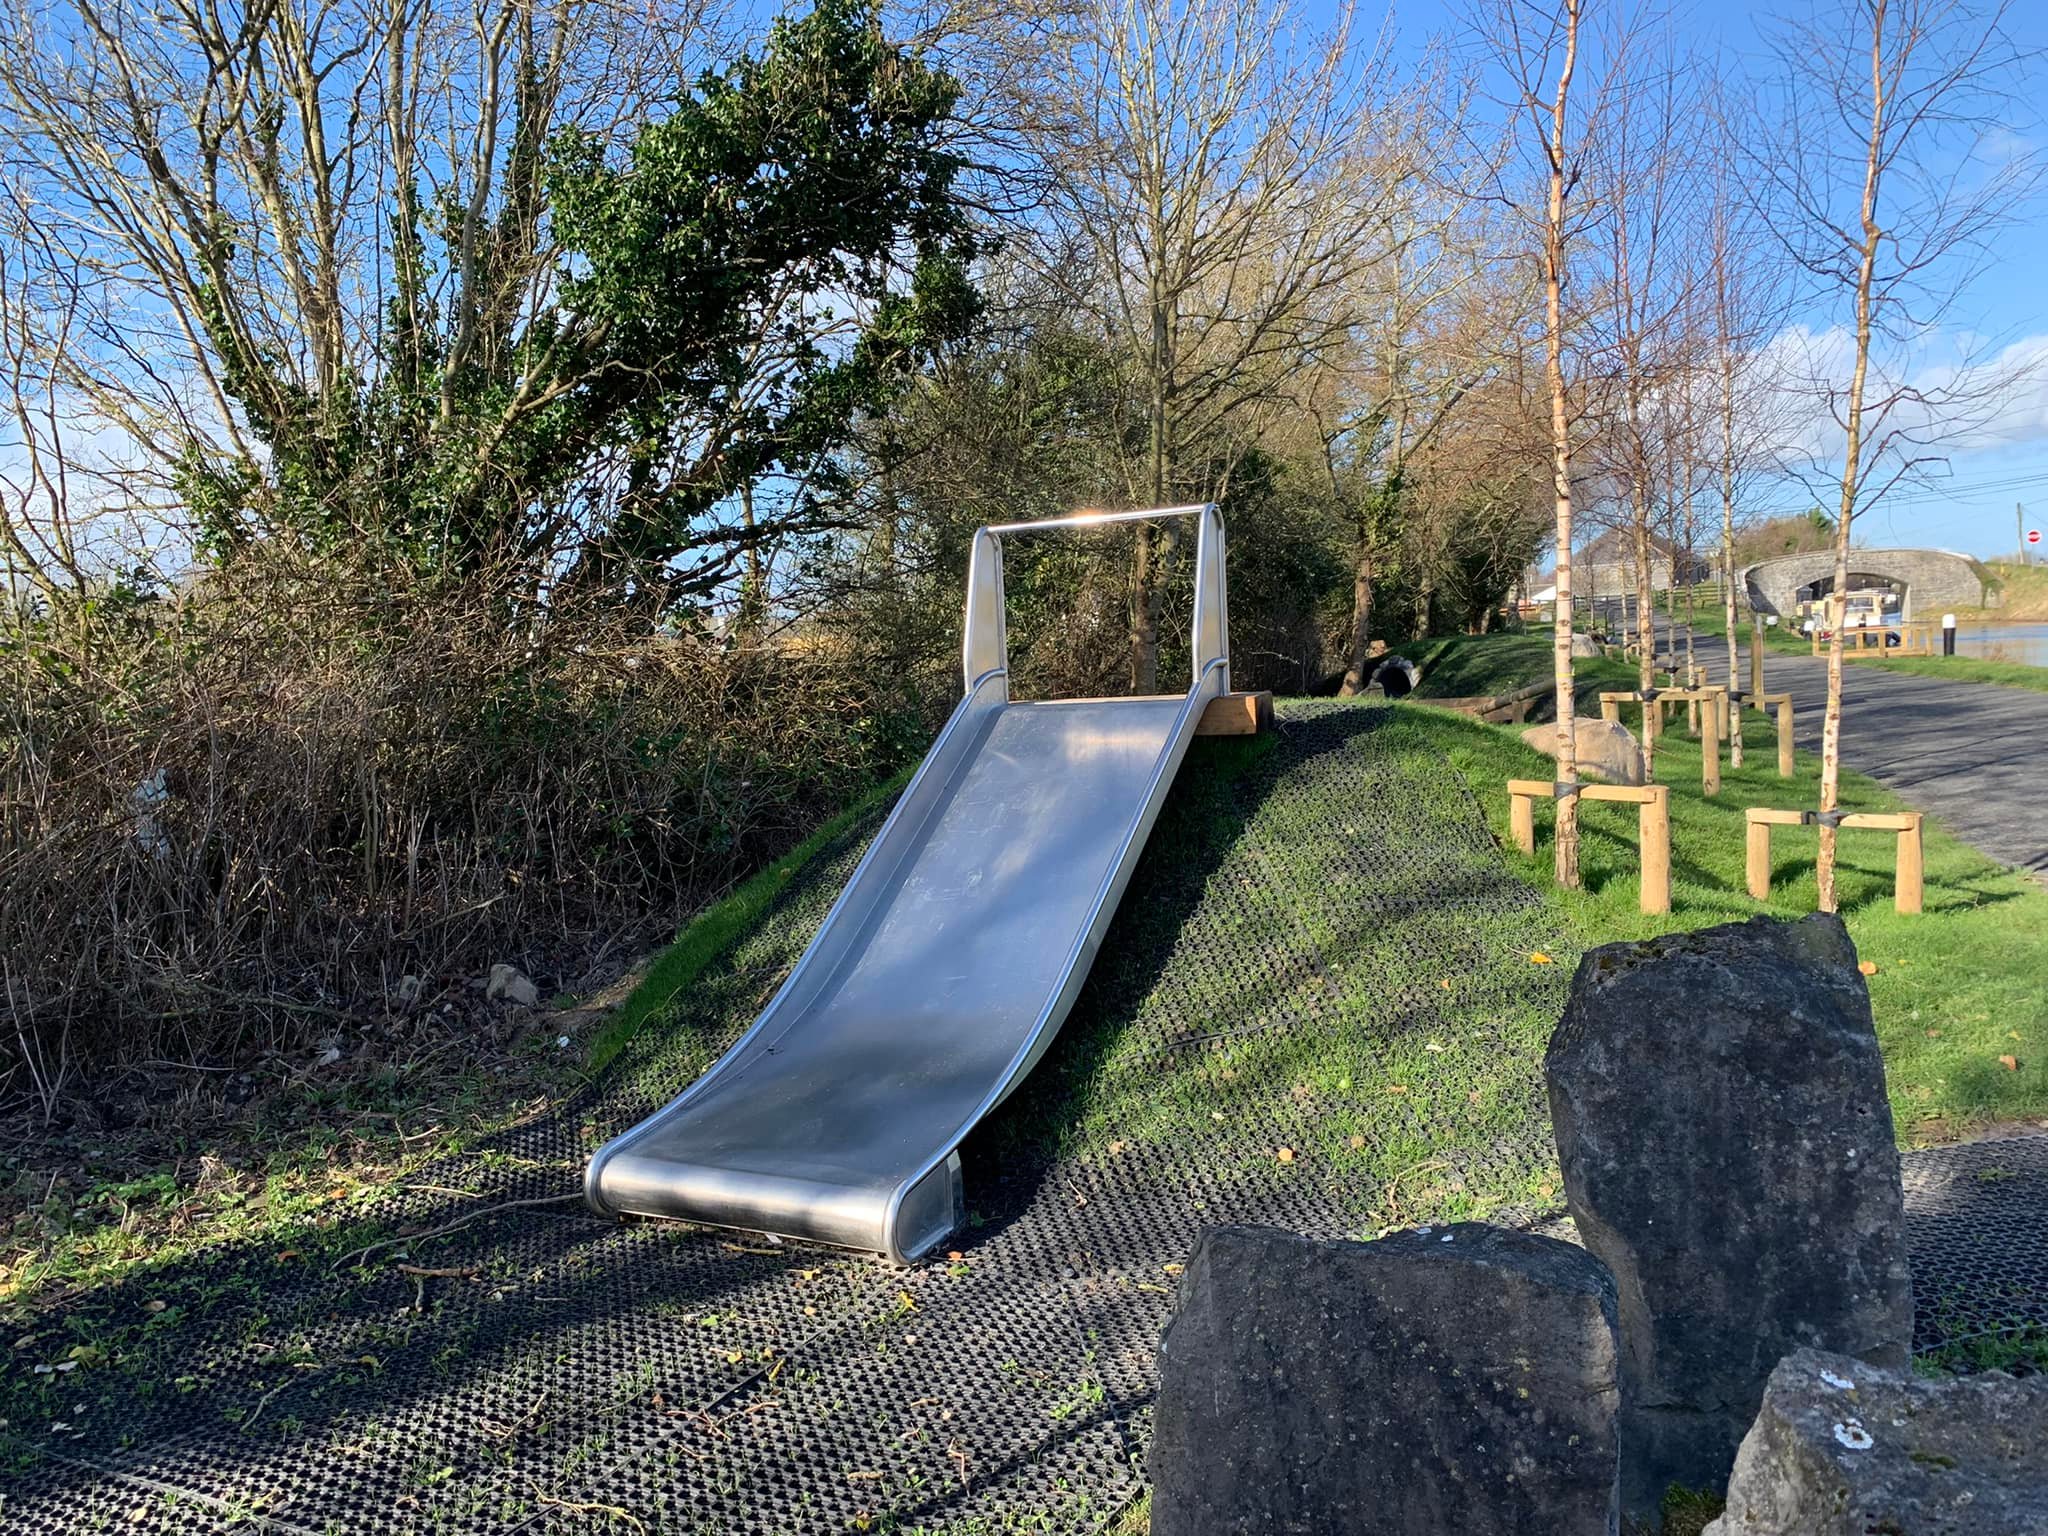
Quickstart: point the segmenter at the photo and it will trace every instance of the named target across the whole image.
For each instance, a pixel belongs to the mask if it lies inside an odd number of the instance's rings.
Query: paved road
[[[1913,805],[1939,818],[1950,831],[1997,859],[2048,880],[2048,693],[1910,675],[1845,661],[1843,698],[1844,764],[1887,785]],[[1826,660],[1766,653],[1766,689],[1793,694],[1800,748],[1819,751],[1826,691]],[[1725,669],[1725,642],[1698,637],[1694,646],[1718,678]],[[1748,649],[1742,648],[1742,687],[1748,684]]]

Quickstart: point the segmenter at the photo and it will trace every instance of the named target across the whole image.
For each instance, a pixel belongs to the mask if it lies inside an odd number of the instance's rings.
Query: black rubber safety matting
[[[593,1218],[576,1198],[583,1159],[598,1142],[674,1095],[751,1020],[821,920],[875,824],[855,828],[594,1085],[563,1109],[412,1177],[375,1214],[309,1227],[300,1241],[154,1269],[79,1302],[11,1360],[0,1470],[0,1529],[9,1533],[270,1531],[275,1533],[1033,1531],[1099,1531],[1140,1492],[1156,1338],[1180,1264],[1204,1224],[1256,1220],[1333,1236],[1441,1219],[1539,1220],[1559,1204],[1538,1064],[1570,971],[1538,896],[1506,873],[1465,782],[1389,709],[1332,703],[1286,705],[1275,737],[1197,745],[1070,1023],[1031,1081],[963,1149],[971,1222],[946,1252],[912,1268],[730,1232]],[[2041,1324],[2042,1228],[2025,1217],[2048,1206],[2048,1137],[1913,1156],[1907,1166],[1923,1349]],[[75,1341],[91,1351],[80,1369],[31,1375]]]
[[[2003,1137],[1906,1153],[1904,1161],[1904,1188],[1916,1314],[1914,1349],[1954,1368],[1968,1368],[1978,1347],[2021,1339],[2032,1342],[2037,1357],[2048,1362],[2048,1132]]]

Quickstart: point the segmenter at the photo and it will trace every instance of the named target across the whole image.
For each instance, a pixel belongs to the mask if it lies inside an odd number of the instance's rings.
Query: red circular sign
[[[2041,541],[2041,533],[2039,529],[2028,530],[2027,537],[2028,544],[2039,544]]]

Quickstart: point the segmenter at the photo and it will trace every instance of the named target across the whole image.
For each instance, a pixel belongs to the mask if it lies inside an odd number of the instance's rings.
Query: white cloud
[[[1969,332],[1928,332],[1906,341],[1874,345],[1865,390],[1865,447],[1901,458],[1942,458],[2000,448],[2048,443],[2048,333],[2031,334],[1993,347]],[[1843,413],[1854,364],[1854,336],[1848,327],[1795,325],[1778,332],[1760,351],[1756,371],[1789,459],[1817,465],[1838,464],[1844,449]]]

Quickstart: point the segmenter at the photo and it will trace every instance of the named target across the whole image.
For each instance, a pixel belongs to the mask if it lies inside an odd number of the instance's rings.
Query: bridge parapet
[[[1953,608],[1982,606],[1986,599],[1988,575],[1975,559],[1949,551],[1930,549],[1855,549],[1850,552],[1851,585],[1857,577],[1895,583],[1903,587],[1902,618],[1923,617]],[[1788,616],[1796,612],[1800,590],[1833,577],[1835,557],[1831,550],[1780,556],[1748,566],[1740,573],[1752,608],[1760,613]]]

